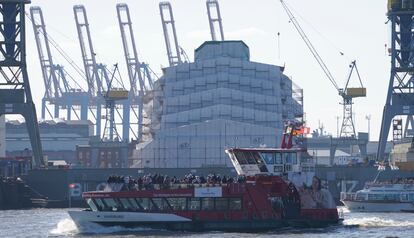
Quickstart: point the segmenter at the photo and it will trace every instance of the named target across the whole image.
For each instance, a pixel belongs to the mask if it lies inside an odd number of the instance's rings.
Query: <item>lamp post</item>
[[[366,115],[365,117],[368,122],[368,142],[370,138],[370,125],[371,115],[369,114],[370,115]]]

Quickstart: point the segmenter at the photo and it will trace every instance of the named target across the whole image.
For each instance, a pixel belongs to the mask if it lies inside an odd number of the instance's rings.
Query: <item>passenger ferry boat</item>
[[[139,191],[121,191],[112,184],[110,191],[83,192],[83,196],[90,208],[83,211],[69,211],[70,215],[80,230],[91,222],[104,226],[140,227],[160,229],[194,231],[230,231],[247,232],[268,230],[286,227],[321,227],[339,223],[341,219],[335,205],[327,207],[302,205],[303,200],[309,199],[300,192],[305,190],[302,186],[314,173],[313,168],[309,162],[311,158],[305,149],[291,148],[292,135],[283,138],[288,140],[288,144],[279,149],[259,148],[234,148],[226,150],[238,174],[246,178],[244,182],[215,184],[172,184]]]
[[[408,183],[379,183],[375,183],[367,184],[365,188],[354,193],[341,193],[341,200],[347,208],[351,211],[374,212],[414,212],[414,184]]]

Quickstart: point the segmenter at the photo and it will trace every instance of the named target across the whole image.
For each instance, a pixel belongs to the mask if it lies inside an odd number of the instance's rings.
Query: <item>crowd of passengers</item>
[[[235,178],[229,177],[224,175],[222,176],[214,174],[210,174],[206,176],[200,175],[200,176],[189,173],[182,178],[178,178],[175,176],[171,177],[167,175],[157,174],[149,174],[137,177],[135,179],[131,176],[125,176],[111,175],[107,180],[107,184],[123,184],[121,191],[145,190],[154,189],[155,185],[159,188],[170,188],[172,184],[220,184],[243,183],[247,180],[245,176],[238,176]]]

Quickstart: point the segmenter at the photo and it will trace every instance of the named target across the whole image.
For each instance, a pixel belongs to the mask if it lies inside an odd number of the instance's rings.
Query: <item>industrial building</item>
[[[155,83],[153,99],[146,103],[145,108],[147,116],[151,121],[149,133],[153,138],[149,142],[138,144],[134,156],[134,167],[177,168],[191,168],[217,166],[230,166],[230,162],[223,149],[231,147],[274,147],[279,146],[284,121],[302,117],[303,113],[303,107],[300,101],[302,92],[293,90],[292,81],[284,75],[282,67],[250,61],[250,54],[248,46],[243,41],[208,41],[195,50],[194,62],[178,64],[164,69],[164,75]]]
[[[39,128],[44,156],[49,160],[64,160],[69,163],[76,163],[75,159],[76,157],[76,145],[87,145],[94,131],[93,128],[93,124],[87,120],[62,121],[58,120],[39,121]],[[25,123],[15,120],[6,121],[5,129],[6,127],[6,155],[10,157],[32,156],[32,152],[28,135]]]

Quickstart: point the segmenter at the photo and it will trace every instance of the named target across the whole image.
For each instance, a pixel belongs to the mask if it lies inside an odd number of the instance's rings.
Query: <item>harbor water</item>
[[[68,209],[34,209],[32,210],[16,210],[0,211],[0,237],[108,237],[190,237],[256,237],[282,237],[291,238],[304,237],[308,238],[325,237],[388,237],[414,237],[414,213],[355,213],[344,210],[344,224],[341,226],[330,227],[321,229],[287,229],[256,234],[242,233],[223,233],[215,232],[197,233],[177,232],[137,229],[129,229],[118,227],[107,228],[98,226],[93,226],[89,227],[87,233],[79,233],[75,225],[69,217],[67,213]]]

